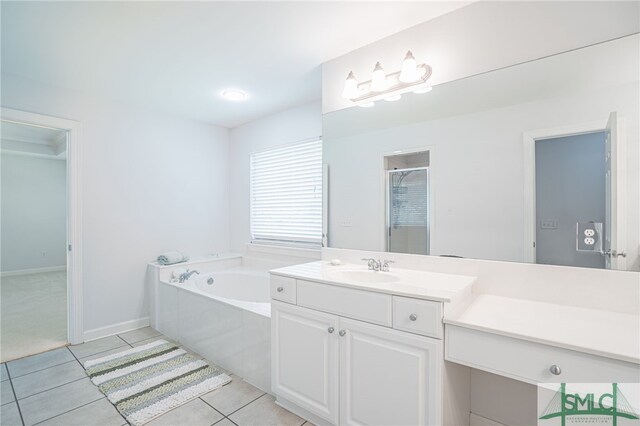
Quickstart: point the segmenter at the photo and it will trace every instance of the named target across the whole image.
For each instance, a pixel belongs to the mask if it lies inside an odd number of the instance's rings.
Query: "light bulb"
[[[357,81],[353,72],[351,71],[348,75],[347,79],[346,79],[344,88],[342,93],[342,97],[346,99],[353,99],[358,97],[360,93]]]
[[[411,51],[408,51],[403,62],[400,75],[399,80],[404,83],[411,83],[417,81],[421,78],[423,73],[421,69],[418,69],[416,61]]]
[[[413,91],[413,93],[420,94],[429,92],[432,90],[432,86],[426,86],[419,88]]]
[[[396,101],[401,99],[401,95],[399,94],[397,95],[395,95],[384,98],[385,101],[387,101],[391,102]]]
[[[377,62],[373,72],[372,78],[370,86],[370,90],[376,92],[381,92],[387,89],[388,85],[386,75],[380,63],[381,62]]]
[[[364,108],[369,108],[374,106],[376,104],[373,102],[367,102],[365,103],[361,103],[357,105]]]

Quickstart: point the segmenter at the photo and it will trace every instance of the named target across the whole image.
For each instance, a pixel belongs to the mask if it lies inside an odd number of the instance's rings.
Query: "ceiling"
[[[233,127],[266,115],[319,99],[321,95],[321,64],[370,43],[468,4],[470,1],[414,2],[368,2],[352,1],[330,2],[242,2],[23,2],[1,1],[1,59],[3,72],[100,97],[160,110],[227,127]],[[242,102],[230,102],[220,98],[220,92],[228,88],[238,88],[248,92],[249,99]]]
[[[0,123],[1,146],[2,153],[9,153],[51,158],[60,159],[66,159],[67,131],[63,130],[6,121]]]

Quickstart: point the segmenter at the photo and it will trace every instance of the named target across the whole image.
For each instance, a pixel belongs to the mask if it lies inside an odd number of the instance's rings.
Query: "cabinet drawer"
[[[271,298],[289,303],[296,304],[296,280],[292,278],[275,275],[271,275],[270,282],[270,290]]]
[[[298,305],[351,318],[391,327],[392,323],[392,295],[368,292],[342,287],[301,280],[297,280],[297,301]]]
[[[634,364],[556,347],[457,326],[446,325],[445,350],[445,359],[454,362],[533,384],[546,382],[587,383],[638,382],[640,378],[640,368]],[[562,372],[555,376],[549,371],[552,365],[558,366]]]
[[[442,304],[438,302],[429,301],[403,297],[393,296],[393,328],[409,332],[442,339]]]

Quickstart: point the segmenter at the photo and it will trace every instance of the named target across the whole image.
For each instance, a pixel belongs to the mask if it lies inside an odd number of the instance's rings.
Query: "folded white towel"
[[[156,261],[161,265],[169,265],[184,262],[189,260],[189,256],[187,254],[177,251],[172,251],[159,255]]]

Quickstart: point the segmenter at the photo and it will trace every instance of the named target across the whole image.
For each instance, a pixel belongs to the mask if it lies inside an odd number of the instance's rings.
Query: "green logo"
[[[617,422],[618,418],[622,418],[634,420],[639,419],[638,415],[620,390],[617,383],[613,383],[610,392],[608,390],[601,393],[573,393],[567,392],[565,383],[562,383],[559,390],[556,392],[539,419],[544,420],[560,417],[562,426],[566,426],[566,419],[577,416],[604,416],[612,421],[612,426],[617,426]]]

